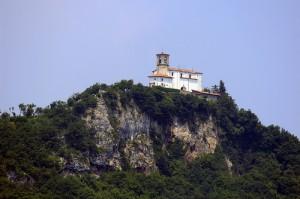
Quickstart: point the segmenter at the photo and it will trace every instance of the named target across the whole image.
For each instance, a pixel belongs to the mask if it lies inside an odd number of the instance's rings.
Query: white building
[[[156,55],[157,57],[157,66],[156,68],[149,77],[149,86],[160,86],[168,88],[178,89],[191,92],[194,90],[195,91],[201,91],[203,90],[202,85],[202,73],[195,71],[192,69],[184,69],[180,68],[172,67],[169,66],[169,54],[166,54],[162,52],[162,53]]]

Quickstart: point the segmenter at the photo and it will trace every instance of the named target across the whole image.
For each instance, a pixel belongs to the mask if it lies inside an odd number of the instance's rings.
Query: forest
[[[221,97],[216,101],[210,101],[191,95],[183,95],[177,90],[155,87],[151,88],[138,84],[134,84],[132,80],[123,80],[112,85],[100,84],[95,84],[81,93],[74,94],[66,101],[55,101],[48,106],[42,108],[32,104],[20,104],[18,113],[14,108],[10,108],[10,112],[2,112],[0,118],[0,198],[65,198],[132,199],[216,199],[220,198],[235,199],[269,199],[273,198],[284,199],[300,198],[300,143],[298,138],[285,130],[275,125],[263,126],[256,115],[250,111],[238,107],[234,100],[227,91],[222,80],[218,86]],[[74,153],[100,153],[96,145],[93,132],[89,131],[86,127],[82,117],[88,109],[97,107],[97,95],[103,95],[107,106],[114,112],[118,98],[125,109],[133,101],[140,110],[163,126],[168,126],[175,117],[184,122],[188,122],[192,126],[194,118],[199,118],[204,121],[212,116],[221,130],[219,136],[220,141],[214,153],[204,155],[191,162],[184,161],[183,157],[185,152],[180,141],[169,143],[166,148],[162,150],[161,135],[153,131],[151,135],[154,145],[155,159],[158,170],[146,175],[133,169],[129,166],[121,171],[113,170],[103,172],[99,175],[87,172],[76,173],[72,175],[63,175],[60,157],[67,157]],[[229,170],[226,162],[227,156],[232,163],[233,167]]]

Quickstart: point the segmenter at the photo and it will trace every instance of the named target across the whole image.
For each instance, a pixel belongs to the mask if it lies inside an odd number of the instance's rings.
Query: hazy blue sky
[[[224,80],[227,88],[239,106],[251,110],[256,113],[265,125],[274,123],[300,136],[300,0],[187,0],[118,0],[79,0],[0,0],[0,109],[3,111],[22,102],[45,106],[55,100],[65,100],[74,93],[80,91],[97,82],[111,83],[124,79],[132,79],[136,82],[148,83],[147,77],[154,68],[155,54],[163,50],[171,55],[170,60],[172,65],[197,69],[204,73],[204,86],[210,86]]]

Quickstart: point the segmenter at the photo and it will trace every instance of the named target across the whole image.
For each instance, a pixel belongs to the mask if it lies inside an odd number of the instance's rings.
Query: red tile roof
[[[218,93],[211,93],[202,91],[192,90],[192,94],[193,93],[200,95],[209,95],[216,96],[220,96],[220,94]]]
[[[192,69],[183,69],[175,67],[168,67],[169,71],[175,71],[188,73],[199,74],[203,74],[201,72],[195,71]]]
[[[156,73],[157,74],[153,74],[147,77],[160,77],[169,78],[173,78],[173,77],[168,75]]]
[[[198,80],[197,78],[187,77],[180,77],[181,79],[185,79]]]

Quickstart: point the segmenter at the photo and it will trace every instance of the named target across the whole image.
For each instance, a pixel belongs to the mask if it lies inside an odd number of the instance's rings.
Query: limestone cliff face
[[[105,102],[104,97],[98,97],[97,107],[92,109],[87,110],[84,119],[89,130],[95,132],[95,138],[97,146],[99,152],[95,155],[86,154],[82,157],[85,161],[78,161],[79,157],[75,157],[70,161],[65,164],[65,168],[71,171],[85,171],[98,172],[104,170],[122,170],[129,167],[145,173],[149,173],[153,171],[157,170],[154,148],[154,144],[151,138],[151,131],[156,131],[156,134],[165,134],[166,139],[161,141],[164,143],[163,147],[177,139],[183,142],[186,151],[185,158],[186,161],[191,161],[203,154],[214,153],[216,147],[218,143],[218,129],[215,125],[212,118],[204,122],[196,119],[192,131],[187,123],[180,123],[178,119],[174,118],[173,123],[165,128],[140,110],[133,102],[128,102],[127,106],[123,107],[119,101],[115,107],[108,107]]]
[[[86,120],[87,127],[91,130],[95,131],[96,144],[99,150],[98,155],[90,157],[91,164],[99,168],[104,169],[121,169],[121,158],[120,153],[118,150],[118,139],[116,130],[113,128],[109,119],[109,114],[108,109],[102,97],[98,99],[97,108],[88,110],[84,119]]]
[[[179,123],[177,119],[175,121],[171,127],[171,131],[173,138],[176,138],[180,140],[184,143],[187,150],[186,155],[185,153],[185,158],[187,161],[191,161],[195,159],[201,155],[202,154],[214,153],[215,150],[218,143],[217,130],[217,128],[214,123],[211,117],[208,121],[204,122],[199,121],[199,120],[195,122],[194,126],[197,127],[192,131],[191,131],[188,124],[187,123],[181,124]]]

